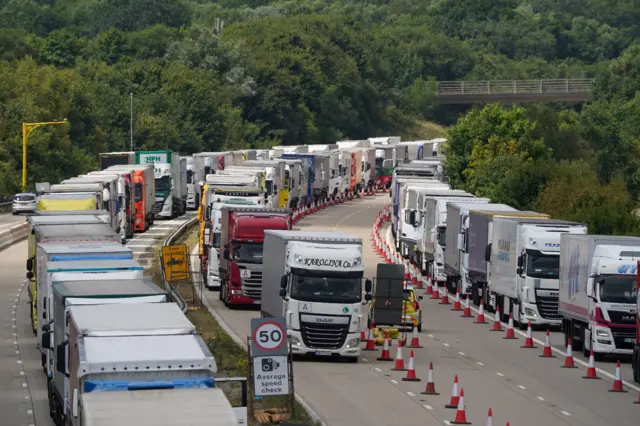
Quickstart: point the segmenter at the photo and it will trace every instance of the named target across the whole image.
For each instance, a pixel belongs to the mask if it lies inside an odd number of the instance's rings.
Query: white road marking
[[[499,372],[496,372],[495,374],[501,377],[504,377],[504,374]]]
[[[415,397],[416,395],[415,393],[411,392],[406,392],[408,396],[409,395],[411,397]]]
[[[428,334],[427,336],[431,338],[435,337],[434,336],[433,334]]]
[[[483,363],[478,361],[477,364],[480,366],[484,366],[484,364]]]
[[[520,389],[525,390],[526,390],[526,387],[521,385],[517,385]]]
[[[546,400],[542,397],[540,396],[537,396],[537,400],[538,398],[540,401],[544,401]]]
[[[568,412],[563,410],[563,411],[560,412],[566,416],[570,416],[572,415]]]
[[[458,352],[461,356],[465,356],[467,355],[463,352]]]
[[[433,407],[429,405],[424,405],[422,406],[428,410],[433,410]]]
[[[379,372],[383,371],[381,369],[376,367],[375,370]]]
[[[395,385],[396,385],[399,383],[395,380],[390,380],[391,383]]]
[[[447,343],[443,343],[444,346],[448,347],[451,346]]]

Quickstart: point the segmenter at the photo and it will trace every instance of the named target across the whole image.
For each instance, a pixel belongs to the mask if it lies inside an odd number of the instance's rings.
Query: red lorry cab
[[[638,261],[637,264],[636,292],[636,339],[633,353],[632,357],[632,361],[633,377],[636,382],[640,383],[640,261]]]
[[[135,211],[134,226],[134,230],[138,232],[144,232],[148,229],[150,225],[146,223],[146,210],[147,212],[146,203],[149,202],[153,202],[153,200],[145,200],[145,195],[146,193],[145,188],[146,184],[144,172],[143,170],[134,170],[133,173],[134,195]]]
[[[255,305],[261,303],[262,280],[264,231],[268,229],[281,230],[291,230],[291,213],[290,209],[261,208],[242,206],[232,206],[226,205],[221,207],[221,229],[220,246],[222,253],[219,265],[220,287],[220,297],[226,306],[237,305]]]

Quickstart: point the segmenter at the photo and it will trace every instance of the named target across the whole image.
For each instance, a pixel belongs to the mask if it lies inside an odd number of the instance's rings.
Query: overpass
[[[552,79],[550,80],[498,80],[476,81],[440,81],[436,83],[436,94],[440,104],[472,104],[495,103],[518,103],[555,101],[580,102],[592,100],[592,86],[595,79]]]

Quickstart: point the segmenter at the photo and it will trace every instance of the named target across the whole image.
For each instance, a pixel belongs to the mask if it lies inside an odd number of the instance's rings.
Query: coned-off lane
[[[0,388],[0,425],[15,426],[29,425],[54,426],[49,416],[46,385],[46,377],[41,367],[41,356],[36,347],[35,337],[31,329],[28,291],[25,281],[25,263],[27,252],[27,242],[20,242],[0,252],[0,270],[2,274],[0,281]]]
[[[363,362],[357,365],[321,361],[299,362],[295,363],[296,389],[325,420],[330,425],[348,425],[395,424],[400,418],[405,425],[445,424],[447,420],[453,420],[456,411],[443,408],[449,399],[454,375],[458,374],[466,393],[469,421],[486,422],[486,412],[489,407],[494,408],[496,424],[507,420],[519,425],[585,424],[550,407],[534,395],[530,395],[490,369],[475,362],[452,348],[427,337],[434,330],[426,311],[426,330],[421,336],[425,348],[416,350],[416,366],[421,383],[408,383],[401,380],[405,373],[389,371],[392,365],[374,360],[380,352],[363,354]],[[372,252],[370,240],[371,225],[378,211],[388,200],[388,196],[380,195],[374,199],[359,200],[320,212],[300,222],[297,227],[308,230],[325,231],[334,229],[362,237],[365,244],[365,276],[374,277],[376,264],[381,260]],[[233,330],[243,338],[249,334],[249,318],[259,316],[258,312],[235,311],[225,308],[218,300],[217,292],[207,292],[206,297]],[[431,360],[436,367],[437,389],[442,395],[425,397],[419,393],[424,390],[428,364]],[[409,353],[405,348],[405,363]],[[426,310],[431,307],[425,299]]]

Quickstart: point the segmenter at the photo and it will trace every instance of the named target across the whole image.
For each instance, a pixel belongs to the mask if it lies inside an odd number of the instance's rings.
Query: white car
[[[32,213],[36,211],[37,198],[35,194],[31,193],[22,193],[18,194],[15,194],[12,201],[12,212],[14,216],[21,213]]]

